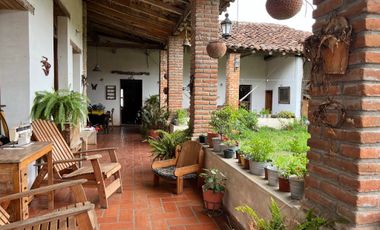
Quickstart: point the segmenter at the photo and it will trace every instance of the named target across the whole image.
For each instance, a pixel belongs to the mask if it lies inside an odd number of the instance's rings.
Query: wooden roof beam
[[[189,2],[184,12],[181,17],[177,22],[177,23],[174,28],[172,33],[175,35],[178,35],[181,31],[180,32],[180,27],[184,24],[190,15],[191,13],[191,5]]]
[[[161,9],[162,10],[179,15],[181,15],[183,14],[183,10],[180,9],[169,4],[166,4],[160,1],[150,0],[136,0],[156,7]]]
[[[98,43],[94,42],[88,42],[87,44],[90,46],[106,47],[115,48],[127,48],[146,49],[162,49],[163,47],[163,45],[155,44],[150,44],[132,43],[127,43],[109,42],[102,42]]]

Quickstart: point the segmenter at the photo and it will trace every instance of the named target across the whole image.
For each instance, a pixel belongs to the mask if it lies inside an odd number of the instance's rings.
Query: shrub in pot
[[[55,91],[42,91],[36,92],[31,111],[31,117],[33,120],[37,119],[48,120],[52,120],[57,125],[66,141],[70,147],[72,143],[76,143],[80,141],[79,129],[80,123],[85,122],[87,118],[88,114],[88,98],[80,93],[63,89]]]
[[[291,173],[289,169],[289,165],[292,160],[292,155],[286,155],[288,156],[282,155],[281,155],[277,157],[274,164],[279,171],[279,180],[278,178],[279,184],[279,191],[284,192],[290,192],[289,177]]]
[[[173,119],[173,124],[176,125],[182,126],[186,125],[189,119],[189,115],[187,110],[185,109],[178,109],[175,114],[174,118]]]
[[[222,142],[220,138],[218,137],[214,137],[213,139],[212,137],[213,148],[214,152],[220,152],[221,150],[221,144]]]
[[[279,172],[277,168],[276,167],[272,165],[270,165],[266,166],[266,167],[268,174],[268,185],[270,186],[277,187],[278,185]]]
[[[222,202],[225,190],[225,183],[227,179],[225,175],[217,169],[213,168],[211,169],[204,169],[205,172],[200,174],[200,175],[204,180],[204,185],[202,186],[204,203],[206,209],[211,210],[218,210],[222,207]]]
[[[210,123],[209,123],[213,130],[219,134],[220,134],[221,140],[224,140],[224,135],[231,133],[231,132],[233,128],[233,121],[232,123],[233,117],[233,110],[231,107],[227,106],[223,108],[212,112],[211,120]]]
[[[207,134],[207,143],[211,149],[212,147],[213,149],[213,144],[212,139],[216,137],[220,137],[221,136],[217,133],[209,132]]]
[[[291,197],[292,199],[296,199],[298,200],[303,198],[304,192],[304,178],[307,173],[307,165],[308,161],[307,157],[305,153],[301,153],[303,154],[294,154],[292,163],[289,166],[289,168],[291,176],[289,177],[290,187]]]
[[[249,152],[250,158],[250,172],[255,175],[262,176],[264,175],[264,169],[267,164],[267,160],[268,160],[270,154],[274,151],[274,147],[270,140],[268,139],[258,138],[256,137],[245,143],[246,146],[244,151]]]
[[[178,131],[171,133],[161,130],[157,131],[160,137],[157,139],[148,139],[149,144],[152,149],[152,155],[154,156],[154,160],[164,160],[171,159],[175,157],[175,151],[177,146],[190,139],[190,136],[188,130]]]

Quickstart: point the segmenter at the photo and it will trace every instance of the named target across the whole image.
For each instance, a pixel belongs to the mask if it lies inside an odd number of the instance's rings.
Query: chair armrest
[[[116,152],[117,148],[112,147],[110,148],[105,148],[97,149],[82,151],[74,153],[74,155],[82,155],[80,154],[88,155],[88,153],[97,153],[108,152],[109,156],[110,156],[111,162],[117,163],[118,162],[118,158]]]
[[[84,183],[88,181],[85,179],[79,179],[81,180],[76,180],[72,181],[64,182],[57,184],[52,185],[38,188],[23,192],[9,195],[7,196],[0,197],[0,203],[4,201],[9,201],[22,198],[24,197],[28,197],[32,195],[42,194],[46,193],[65,188],[72,187],[83,184]]]
[[[170,160],[154,161],[152,164],[152,169],[167,167],[176,165],[176,159],[168,159]]]
[[[53,164],[70,163],[73,162],[78,162],[91,160],[103,158],[102,157],[100,154],[96,154],[94,155],[81,157],[81,158],[66,159],[66,160],[53,161]],[[47,163],[45,162],[43,163],[36,164],[33,166],[40,166],[47,165]]]
[[[1,229],[2,230],[23,229],[29,227],[37,225],[44,223],[48,223],[59,219],[62,219],[73,216],[77,216],[84,213],[88,213],[89,211],[94,210],[94,204],[88,203],[83,204],[85,205],[77,205],[77,207],[70,208],[63,210],[57,210],[45,215],[40,216],[21,221],[14,222],[0,227]]]
[[[175,176],[180,177],[186,175],[186,174],[195,173],[199,172],[201,170],[201,166],[198,164],[195,165],[187,166],[176,168],[174,174]]]

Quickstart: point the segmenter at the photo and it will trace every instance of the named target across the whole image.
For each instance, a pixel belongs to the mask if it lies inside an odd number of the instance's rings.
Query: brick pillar
[[[329,96],[342,103],[346,110],[346,120],[340,128],[330,128],[318,124],[312,120],[309,129],[311,137],[308,143],[311,149],[308,153],[309,163],[309,175],[306,180],[306,206],[313,207],[326,213],[342,217],[350,222],[339,229],[378,229],[380,221],[380,117],[380,41],[380,18],[372,16],[379,13],[380,2],[375,0],[313,0],[317,7],[313,14],[316,21],[313,32],[317,32],[327,16],[337,13],[348,18],[353,28],[353,32],[350,55],[349,67],[345,75],[326,76],[326,89],[317,84],[312,85],[312,96],[309,109],[309,115],[312,115],[319,105]],[[334,119],[334,114],[329,118]]]
[[[165,50],[160,50],[160,78],[159,83],[160,81],[159,88],[160,86],[159,94],[160,102],[160,106],[163,107],[167,106],[167,96],[164,92],[165,87],[169,86],[168,85],[167,79],[165,79],[165,74],[167,78],[167,66],[168,68],[167,61],[167,51]]]
[[[238,108],[239,106],[239,91],[240,69],[240,53],[229,53],[227,57],[226,68],[226,99],[225,104],[230,106],[234,108]],[[235,66],[235,63],[239,65]]]
[[[168,97],[168,107],[169,111],[175,111],[182,108],[183,88],[183,48],[182,44],[184,39],[179,36],[170,36],[168,43],[168,68],[167,66],[168,72],[168,86],[169,90]]]
[[[190,115],[190,122],[194,137],[207,132],[210,130],[209,123],[212,111],[216,110],[217,104],[217,86],[218,60],[210,58],[207,53],[206,48],[209,41],[216,40],[218,39],[219,27],[218,17],[219,13],[219,0],[193,0],[191,3],[191,24],[192,28],[191,51],[191,83],[192,87],[191,92]]]

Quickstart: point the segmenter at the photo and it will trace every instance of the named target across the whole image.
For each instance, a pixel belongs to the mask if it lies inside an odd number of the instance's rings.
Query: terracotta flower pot
[[[207,190],[206,192],[203,188],[203,197],[205,208],[209,210],[218,210],[220,209],[222,205],[222,201],[224,196],[224,192],[215,192],[211,190]]]
[[[236,153],[236,159],[238,159],[238,163],[240,163],[240,154],[237,150]]]
[[[281,20],[288,19],[296,15],[301,9],[302,8],[303,0],[267,0],[266,4],[266,8],[269,15],[275,19]]]
[[[268,180],[268,171],[266,167],[264,169],[264,179],[267,180]]]
[[[285,178],[281,176],[278,178],[279,184],[279,191],[284,192],[290,192],[290,188],[289,179],[287,178]]]
[[[227,46],[226,46],[225,42],[221,41],[211,41],[207,46],[207,52],[210,57],[218,59],[224,56],[227,50]]]
[[[349,44],[346,43],[342,41],[337,40],[335,37],[330,37],[323,43],[328,47],[324,47],[321,49],[321,53],[323,61],[323,68],[325,73],[328,74],[345,74],[348,65],[349,53]]]
[[[245,159],[243,155],[240,155],[240,164],[243,168],[245,164]]]
[[[212,138],[217,137],[219,137],[219,134],[210,132],[207,134],[207,143],[211,149],[212,148],[213,148]]]
[[[251,169],[250,168],[250,160],[245,158],[244,163],[244,167],[243,168],[247,170]]]
[[[159,137],[159,132],[158,134],[157,130],[155,130],[151,129],[150,131],[149,129],[148,136],[154,139],[158,139]]]

